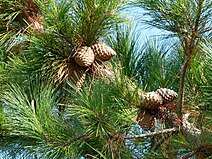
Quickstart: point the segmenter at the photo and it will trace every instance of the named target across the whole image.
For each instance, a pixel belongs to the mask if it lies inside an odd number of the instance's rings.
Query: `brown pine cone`
[[[149,93],[144,93],[146,94],[142,95],[142,102],[143,108],[150,109],[155,110],[153,109],[158,109],[159,107],[163,102],[163,101],[162,97],[158,94],[154,92],[147,92]]]
[[[162,120],[165,120],[167,118],[168,112],[169,111],[166,107],[162,106],[160,108],[159,106],[157,117],[158,118]]]
[[[137,119],[136,119],[138,123],[139,127],[140,125],[142,129],[146,130],[150,130],[154,125],[154,116],[151,114],[145,111],[145,109],[140,109],[137,115]]]
[[[87,68],[77,65],[73,59],[67,60],[67,59],[63,61],[62,62],[59,66],[59,69],[58,69],[56,77],[55,82],[59,82],[60,83],[66,80],[71,80],[76,87],[81,87],[85,80],[86,75],[87,71]]]
[[[163,104],[166,104],[171,102],[175,99],[176,99],[178,95],[175,91],[165,88],[161,88],[157,90],[156,93],[160,95],[161,97],[162,95],[163,100]]]
[[[74,55],[74,59],[77,64],[81,66],[86,67],[90,66],[94,61],[94,54],[91,48],[86,46],[82,46],[78,48]]]
[[[111,48],[104,43],[100,42],[97,42],[97,43],[91,46],[91,48],[93,51],[96,59],[100,60],[101,61],[107,61],[111,59],[112,57],[116,55],[116,52]]]

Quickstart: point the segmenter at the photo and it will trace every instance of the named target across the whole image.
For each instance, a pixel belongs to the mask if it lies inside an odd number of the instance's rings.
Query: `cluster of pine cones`
[[[80,46],[74,53],[71,59],[64,61],[59,68],[60,68],[57,74],[57,79],[61,80],[62,79],[71,79],[74,84],[75,84],[77,88],[81,88],[85,80],[87,73],[90,73],[96,76],[100,75],[102,73],[107,73],[110,77],[112,73],[113,74],[112,70],[107,67],[107,66],[102,63],[109,60],[116,55],[116,52],[111,48],[104,43],[102,42],[96,42],[96,43],[90,46]]]
[[[93,45],[90,47],[86,46],[82,46],[77,49],[74,55],[74,59],[76,63],[80,66],[85,67],[87,67],[93,64],[95,59],[97,60],[104,61],[102,62],[110,60],[112,57],[116,55],[116,53],[113,49],[109,47],[105,44],[101,42],[97,42],[97,43]]]
[[[174,91],[166,88],[161,88],[154,92],[149,92],[143,95],[142,96],[142,109],[141,107],[137,115],[137,121],[140,126],[145,130],[150,130],[154,125],[154,118],[165,119],[168,111],[171,109],[170,106],[172,101],[177,98],[178,94]]]

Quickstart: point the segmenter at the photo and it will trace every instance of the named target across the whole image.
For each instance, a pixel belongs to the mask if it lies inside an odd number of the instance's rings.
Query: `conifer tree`
[[[0,0],[0,136],[0,158],[63,158],[107,158],[118,159],[139,158],[206,158],[211,156],[212,147],[211,130],[211,89],[212,85],[211,54],[211,11],[212,3],[208,0],[198,0],[194,1],[184,0],[139,0],[131,2],[122,0]],[[128,19],[123,14],[129,14],[128,8],[132,9],[136,6],[138,10],[145,9],[145,14],[134,23],[143,23],[169,32],[161,38],[176,39],[162,43],[155,39],[150,39],[140,47],[140,40],[145,40],[139,36],[140,32],[128,23],[133,21]]]

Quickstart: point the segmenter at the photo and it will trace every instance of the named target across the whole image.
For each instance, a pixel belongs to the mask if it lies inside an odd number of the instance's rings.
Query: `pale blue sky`
[[[128,8],[124,11],[123,15],[124,19],[126,17],[131,21],[128,23],[132,23],[132,24],[137,26],[136,31],[139,35],[141,43],[142,44],[148,39],[152,38],[156,36],[163,35],[167,33],[166,31],[151,27],[151,28],[148,26],[141,23],[141,20],[144,19],[148,19],[148,17],[144,17],[142,14],[146,12],[141,8],[136,7],[134,8]]]

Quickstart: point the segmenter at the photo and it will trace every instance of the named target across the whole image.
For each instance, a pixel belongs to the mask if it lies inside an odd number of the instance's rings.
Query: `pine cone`
[[[166,119],[169,125],[171,125],[173,127],[177,127],[181,126],[182,122],[176,113],[171,111],[168,111],[167,114],[167,118]]]
[[[176,99],[178,95],[175,91],[165,88],[161,88],[157,90],[156,93],[160,95],[161,97],[162,95],[163,100],[163,104],[166,104],[171,102],[175,99]]]
[[[158,119],[165,120],[167,118],[168,110],[166,107],[162,106],[160,108],[159,106],[157,117]]]
[[[142,96],[142,104],[144,108],[148,109],[152,109],[152,110],[156,109],[160,108],[159,107],[163,102],[163,101],[162,97],[158,94],[154,92],[149,92],[145,94]]]
[[[56,79],[55,82],[61,82],[67,80],[71,80],[76,86],[76,87],[80,88],[84,82],[86,75],[86,70],[87,72],[86,68],[81,66],[77,65],[73,59],[67,60],[68,59],[64,60],[59,66],[59,70],[58,68]]]
[[[74,59],[77,64],[81,66],[86,67],[90,66],[94,61],[94,54],[91,48],[86,46],[82,46],[78,48],[74,55]]]
[[[107,61],[111,59],[112,57],[116,55],[116,52],[111,48],[104,43],[100,42],[97,42],[97,43],[91,46],[91,48],[93,51],[96,59],[98,59],[102,61]]]
[[[150,130],[154,125],[154,116],[151,114],[146,112],[144,109],[140,109],[140,110],[137,115],[137,119],[136,119],[138,123],[139,127],[140,125],[142,129],[146,130]]]

